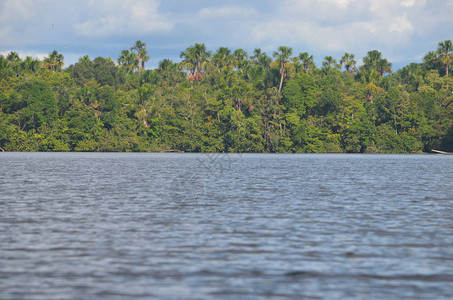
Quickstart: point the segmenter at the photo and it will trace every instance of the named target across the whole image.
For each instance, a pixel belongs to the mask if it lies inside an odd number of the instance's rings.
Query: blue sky
[[[453,38],[453,0],[282,0],[278,1],[256,0],[161,0],[0,0],[0,55],[16,50],[22,56],[29,55],[42,58],[54,49],[64,54],[66,66],[77,62],[78,58],[87,54],[93,59],[98,56],[117,58],[123,49],[129,49],[137,39],[146,43],[151,59],[147,64],[148,68],[156,67],[159,61],[165,58],[180,62],[179,53],[194,43],[205,43],[209,49],[214,51],[222,45],[232,49],[243,48],[251,54],[256,47],[270,54],[282,45],[293,47],[293,55],[306,51],[313,55],[318,66],[326,54],[338,59],[346,52],[354,53],[360,65],[368,50],[379,50],[397,69],[413,62],[421,62],[423,56],[429,51],[436,50],[438,42]]]

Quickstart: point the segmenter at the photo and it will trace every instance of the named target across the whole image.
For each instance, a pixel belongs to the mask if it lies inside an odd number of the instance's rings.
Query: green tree
[[[277,51],[276,51],[272,54],[276,61],[275,62],[280,68],[280,74],[281,74],[279,86],[278,91],[278,95],[280,95],[282,90],[284,77],[285,78],[286,77],[288,73],[288,69],[292,66],[289,60],[292,54],[292,48],[285,46],[280,46]]]
[[[21,63],[21,67],[24,71],[33,73],[37,72],[40,68],[41,61],[40,63],[40,61],[29,56],[27,56],[25,60]]]
[[[196,81],[200,83],[204,78],[202,71],[204,69],[206,62],[208,62],[211,56],[211,52],[207,50],[205,44],[200,44],[196,43],[180,53],[180,57],[184,59],[182,63],[183,67],[190,71],[188,78],[190,82]]]
[[[272,61],[272,60],[266,53],[262,52],[260,48],[256,48],[255,50],[254,48],[253,56],[251,56],[252,62],[254,65],[258,65],[261,66],[265,68],[269,68],[270,64]]]
[[[365,70],[372,70],[370,69],[376,70],[378,61],[381,59],[382,59],[382,53],[377,50],[371,50],[373,51],[368,51],[367,56],[363,57],[363,64],[362,68]]]
[[[445,70],[445,75],[448,76],[449,74],[449,66],[453,61],[453,56],[452,52],[453,48],[451,40],[446,40],[443,42],[439,42],[437,51],[440,60],[444,66]]]
[[[324,59],[322,63],[323,68],[325,71],[329,71],[330,70],[338,67],[336,60],[331,56],[325,56]]]
[[[64,55],[60,53],[59,53],[55,50],[53,50],[49,55],[49,56],[44,59],[43,64],[44,67],[48,68],[54,72],[61,70],[64,64]]]
[[[131,46],[131,51],[132,51],[136,50],[137,52],[136,58],[135,58],[138,62],[138,64],[142,67],[138,69],[140,75],[140,71],[144,71],[145,69],[145,62],[147,62],[150,58],[148,54],[148,52],[146,48],[146,44],[139,40],[138,39],[132,47]]]
[[[162,80],[161,86],[173,85],[176,83],[181,81],[181,73],[178,69],[178,65],[170,60],[168,59],[164,59],[159,62],[157,71],[160,76]]]
[[[248,64],[248,53],[242,49],[236,49],[233,53],[232,55],[234,59],[235,66],[240,70],[241,70],[247,66]]]
[[[212,62],[215,66],[218,72],[220,72],[224,69],[232,69],[234,65],[234,59],[232,55],[231,50],[226,47],[220,47],[215,53],[212,57]]]
[[[387,59],[382,59],[378,60],[376,67],[377,70],[380,75],[381,76],[382,76],[386,73],[392,73],[392,63],[388,62]]]
[[[133,73],[135,69],[139,67],[138,64],[138,60],[136,60],[136,54],[127,50],[122,50],[120,55],[117,60],[118,64],[122,66],[126,71],[128,73]]]
[[[423,58],[423,65],[426,70],[431,70],[435,69],[439,70],[441,68],[441,64],[435,51],[429,51]]]
[[[381,77],[386,73],[391,73],[392,71],[392,64],[382,57],[382,53],[376,50],[372,50],[367,53],[367,57],[366,55],[363,59],[364,66],[361,66],[362,71],[368,71],[373,70],[377,72]]]
[[[18,125],[21,129],[26,131],[31,130],[38,131],[43,126],[52,126],[52,124],[57,118],[58,109],[55,97],[49,87],[44,82],[37,80],[33,80],[25,82],[18,87],[18,91],[20,96],[20,103],[18,108],[22,107],[18,113]]]
[[[302,52],[304,53],[298,53],[300,54],[292,59],[296,68],[298,68],[300,64],[300,67],[305,73],[306,73],[316,68],[315,64],[314,63],[314,59],[313,55],[309,55],[307,52]]]
[[[318,88],[314,80],[311,76],[306,74],[302,74],[293,79],[289,80],[283,91],[284,99],[284,104],[288,112],[295,112],[299,117],[303,117],[307,114],[307,109],[314,107],[317,103],[317,96]]]
[[[354,70],[356,69],[356,63],[354,54],[349,53],[345,53],[342,57],[340,61],[340,69],[344,64],[345,70],[348,74],[351,68]]]

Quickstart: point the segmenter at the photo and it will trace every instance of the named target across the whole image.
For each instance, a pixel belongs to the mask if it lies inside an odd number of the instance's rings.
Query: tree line
[[[242,49],[233,50],[223,46],[212,52],[202,43],[197,43],[180,52],[181,62],[163,59],[156,69],[149,70],[144,67],[150,57],[145,43],[138,41],[129,49],[121,51],[116,62],[111,58],[82,56],[75,64],[64,69],[64,56],[54,50],[42,61],[28,57],[21,59],[16,51],[0,57],[0,150],[9,151],[153,151],[176,150],[190,152],[286,152],[309,153],[321,152],[354,153],[403,153],[438,150],[453,151],[453,80],[449,71],[453,62],[452,41],[439,42],[437,49],[426,54],[422,62],[412,63],[395,72],[392,71],[392,64],[377,50],[368,51],[360,66],[353,53],[346,53],[338,59],[326,55],[320,66],[316,66],[313,55],[306,52],[295,54],[290,46],[280,46],[271,56],[257,48],[250,54]]]

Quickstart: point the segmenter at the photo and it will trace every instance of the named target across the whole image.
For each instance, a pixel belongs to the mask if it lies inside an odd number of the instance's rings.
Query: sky
[[[281,46],[292,47],[294,56],[301,52],[308,52],[314,55],[315,63],[319,66],[324,57],[329,55],[339,60],[345,52],[354,53],[359,66],[369,50],[377,50],[398,69],[412,62],[421,62],[427,52],[436,50],[439,42],[453,39],[453,0],[230,0],[24,0],[0,0],[0,54],[4,55],[12,51],[18,52],[23,58],[27,55],[41,59],[54,49],[65,55],[65,66],[76,63],[81,56],[88,55],[93,59],[98,56],[109,57],[116,61],[121,51],[130,48],[137,39],[146,43],[150,58],[146,68],[155,68],[160,60],[168,58],[176,62],[181,61],[179,53],[195,43],[205,43],[208,49],[214,51],[223,46],[233,49],[242,48],[252,55],[254,48],[260,48],[270,56]]]

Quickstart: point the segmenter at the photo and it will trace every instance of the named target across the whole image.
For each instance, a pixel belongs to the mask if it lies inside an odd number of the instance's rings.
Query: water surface
[[[255,299],[260,298],[293,299],[307,298],[346,299],[406,298],[417,299],[448,299],[453,297],[453,156],[429,155],[273,155],[84,153],[0,153],[0,299],[126,299],[130,298],[201,299]]]

